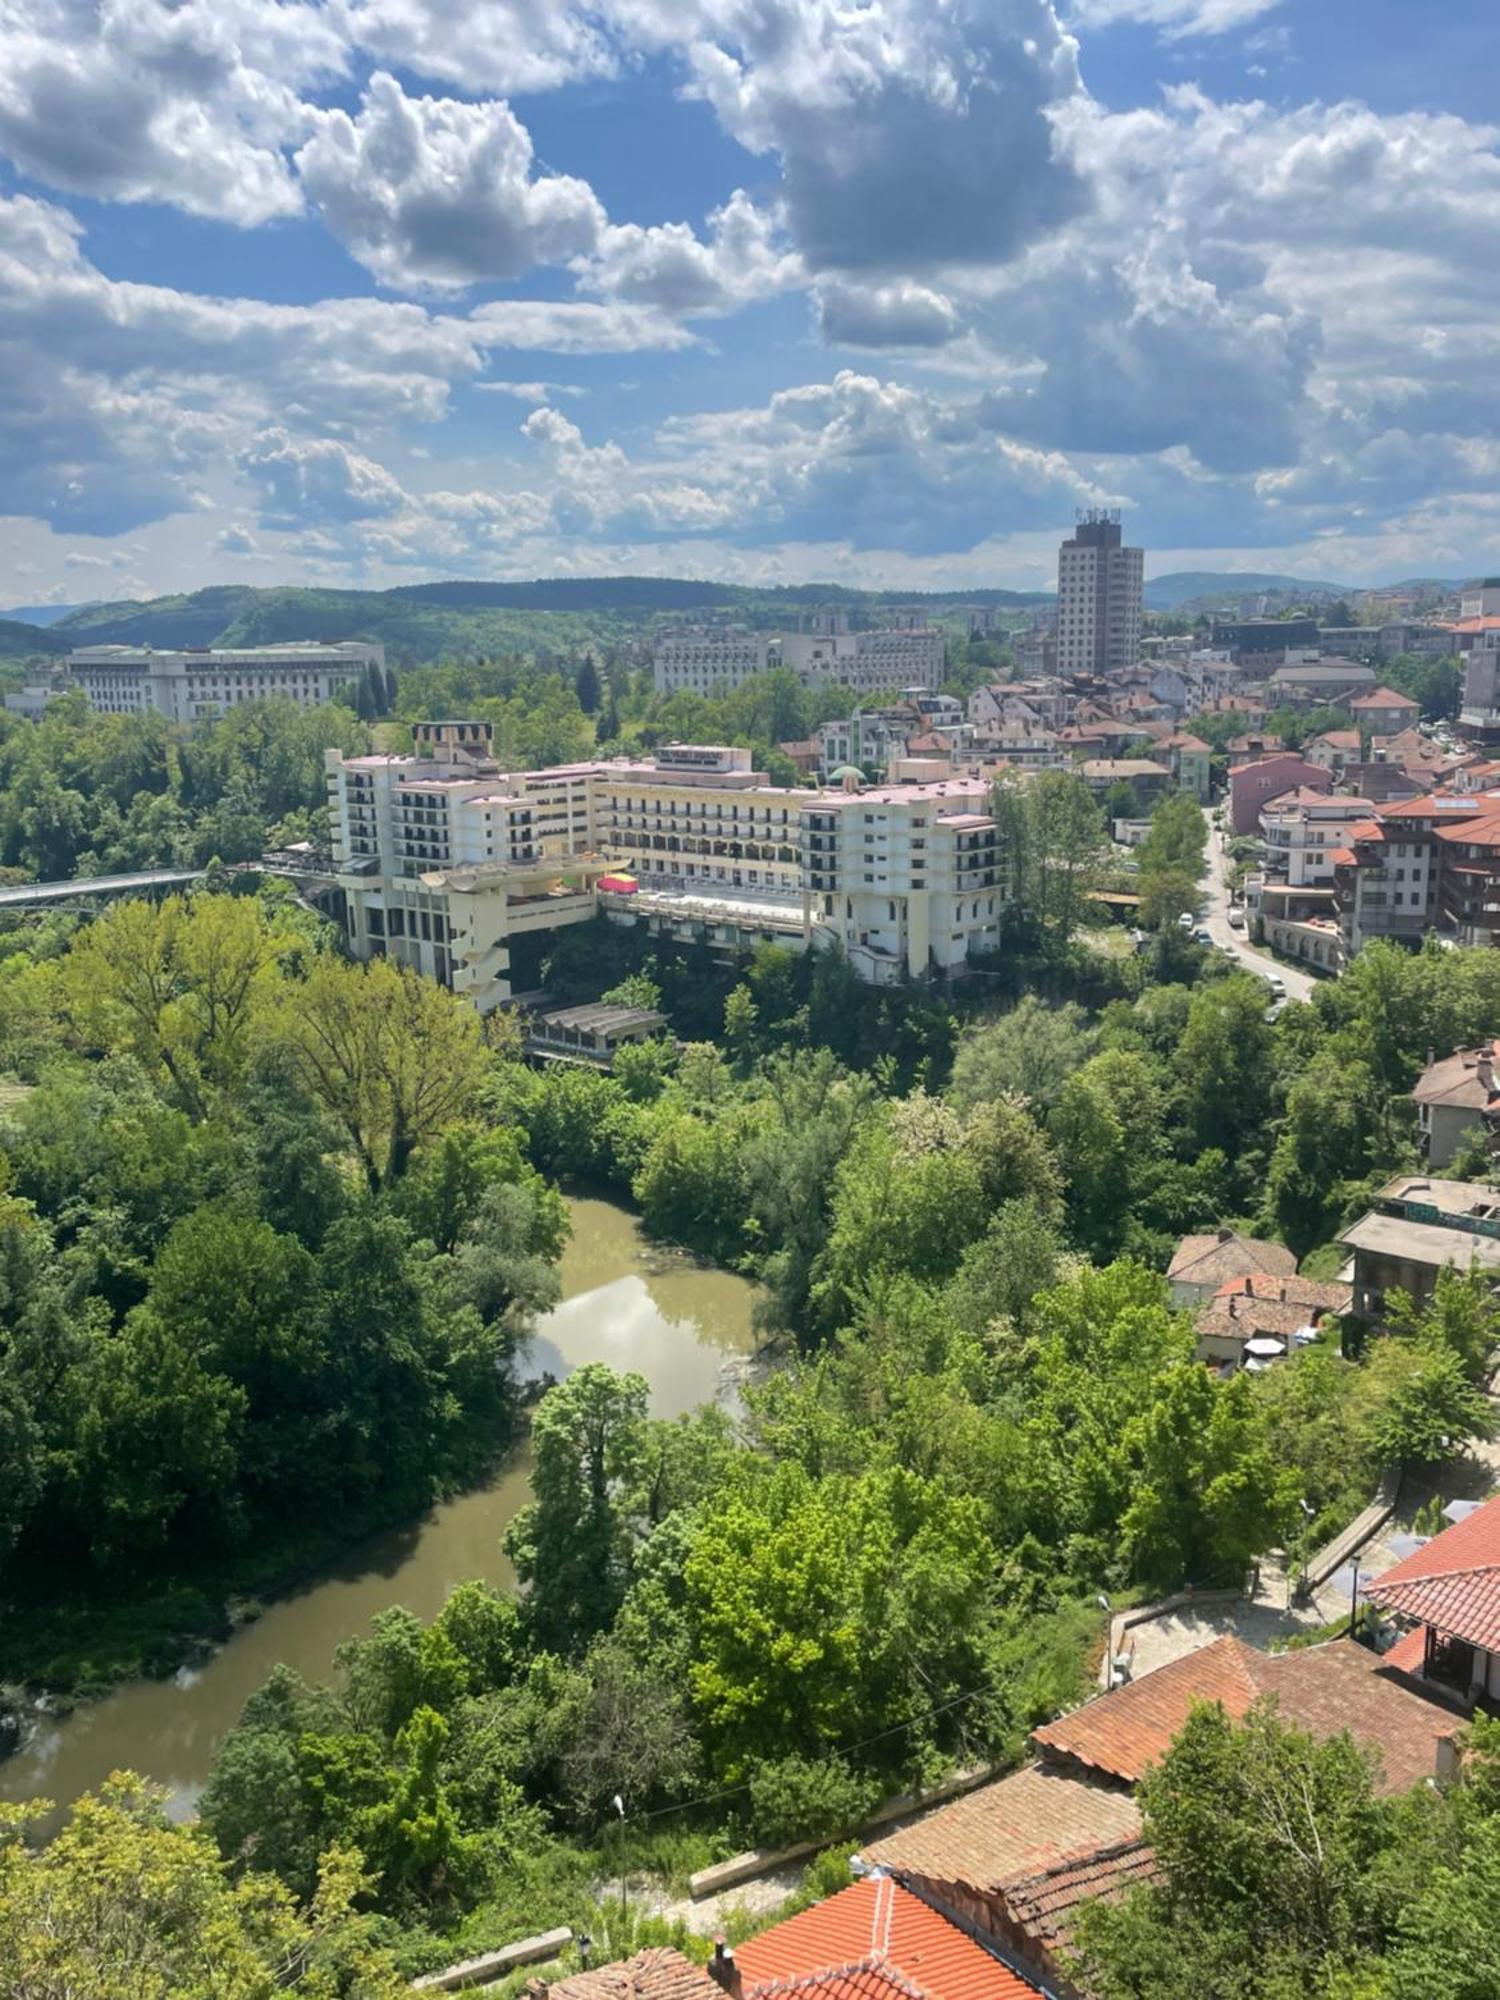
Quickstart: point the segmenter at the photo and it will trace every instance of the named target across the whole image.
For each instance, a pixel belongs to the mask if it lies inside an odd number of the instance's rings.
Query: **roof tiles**
[[[627,1961],[588,1970],[550,1984],[547,2000],[723,2000],[722,1989],[701,1969],[672,1947],[656,1947],[643,1950]]]
[[[1054,1768],[1042,1763],[1019,1770],[864,1848],[866,1861],[933,1880],[965,1884],[980,1890],[996,1889],[1140,1836],[1140,1813],[1128,1792],[1089,1775]]]
[[[1385,1573],[1368,1589],[1371,1600],[1389,1611],[1491,1651],[1500,1651],[1500,1501],[1500,1497],[1485,1504]]]
[[[1036,2000],[1038,1989],[909,1890],[886,1876],[868,1878],[747,1942],[735,1951],[746,2000],[781,2000],[805,1994],[811,2000]]]

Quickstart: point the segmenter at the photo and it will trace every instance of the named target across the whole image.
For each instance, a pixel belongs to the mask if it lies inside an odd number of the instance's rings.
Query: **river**
[[[529,1467],[525,1451],[512,1454],[492,1482],[433,1509],[421,1521],[363,1542],[321,1578],[274,1604],[216,1651],[206,1663],[165,1680],[133,1682],[55,1722],[40,1719],[22,1749],[0,1768],[0,1798],[15,1800],[41,1795],[63,1803],[96,1786],[115,1768],[130,1767],[170,1787],[173,1813],[189,1817],[208,1775],[217,1747],[252,1693],[279,1662],[309,1677],[326,1677],[337,1644],[366,1630],[372,1615],[395,1603],[429,1619],[457,1583],[476,1576],[503,1585],[514,1580],[499,1543],[504,1529],[529,1496]],[[569,1198],[573,1234],[561,1261],[563,1301],[540,1321],[520,1367],[523,1376],[564,1375],[589,1361],[639,1371],[649,1382],[653,1414],[675,1416],[715,1397],[726,1385],[725,1363],[751,1350],[754,1289],[745,1279],[649,1248],[632,1214],[607,1200]]]

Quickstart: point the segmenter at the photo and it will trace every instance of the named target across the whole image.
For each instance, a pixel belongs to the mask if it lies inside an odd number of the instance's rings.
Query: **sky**
[[[1500,569],[1500,130],[1492,120],[1496,0],[596,0],[0,0],[0,603],[80,602],[233,583],[380,586],[433,579],[636,573],[936,589],[1047,586],[1077,508],[1118,506],[1153,575],[1179,568],[1271,569],[1355,584]]]

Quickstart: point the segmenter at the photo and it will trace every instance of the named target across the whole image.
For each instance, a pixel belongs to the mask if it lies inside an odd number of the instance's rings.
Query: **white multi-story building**
[[[662,632],[655,640],[653,650],[654,686],[661,693],[689,692],[710,696],[730,691],[781,662],[775,634],[740,629],[683,627]]]
[[[843,630],[807,631],[783,635],[780,644],[782,660],[804,678],[828,678],[859,692],[939,688],[944,676],[945,655],[942,631],[921,626],[851,632]]]
[[[412,756],[326,754],[337,874],[344,895],[349,943],[358,958],[387,955],[440,980],[487,1012],[510,995],[513,939],[585,920],[602,908],[613,918],[724,946],[771,935],[800,946],[840,939],[861,976],[872,981],[951,968],[998,941],[1001,894],[987,784],[980,780],[820,794],[768,785],[743,749],[670,744],[648,762],[614,761],[504,774],[490,761],[488,726],[468,723],[421,724]],[[859,824],[844,817],[854,801]]]
[[[803,859],[814,924],[840,941],[860,976],[875,983],[961,967],[971,954],[997,948],[1004,895],[996,824],[989,809],[990,786],[982,780],[953,780],[820,795],[802,810]]]
[[[1144,555],[1142,549],[1122,546],[1122,531],[1118,512],[1093,508],[1079,516],[1074,535],[1060,545],[1058,576],[1058,670],[1062,675],[1107,674],[1131,667],[1141,654]]]
[[[248,702],[278,696],[312,707],[328,702],[372,667],[385,668],[384,646],[377,643],[337,643],[293,642],[281,645],[247,648],[166,650],[110,644],[74,649],[66,663],[70,682],[83,689],[92,707],[106,713],[160,712],[176,723],[190,723]]]
[[[1324,793],[1304,788],[1276,797],[1261,810],[1260,821],[1268,883],[1282,884],[1289,889],[1333,889],[1335,877],[1334,853],[1347,848],[1353,829],[1375,818],[1378,808],[1368,800]]]

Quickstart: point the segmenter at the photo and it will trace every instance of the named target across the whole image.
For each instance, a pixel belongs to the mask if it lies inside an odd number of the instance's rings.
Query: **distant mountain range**
[[[49,627],[68,615],[87,607],[79,604],[51,604],[43,605],[0,608],[0,621],[19,622],[42,628]]]
[[[36,636],[30,648],[0,637],[0,657],[100,643],[150,644],[160,649],[346,639],[384,642],[391,664],[410,665],[449,658],[472,659],[509,651],[565,650],[632,639],[657,615],[735,615],[761,627],[790,622],[805,608],[832,604],[876,618],[894,604],[920,605],[936,614],[954,605],[973,604],[1020,612],[1049,602],[1047,593],[998,590],[939,593],[875,593],[834,585],[757,588],[681,579],[606,577],[503,583],[454,581],[374,591],[224,586],[150,600],[97,603],[70,610],[45,631],[32,625],[14,629]]]
[[[1342,584],[1300,578],[1281,573],[1184,571],[1168,573],[1148,580],[1144,586],[1144,601],[1148,609],[1169,612],[1195,600],[1277,593],[1313,599],[1337,599],[1360,595],[1357,589]]]

